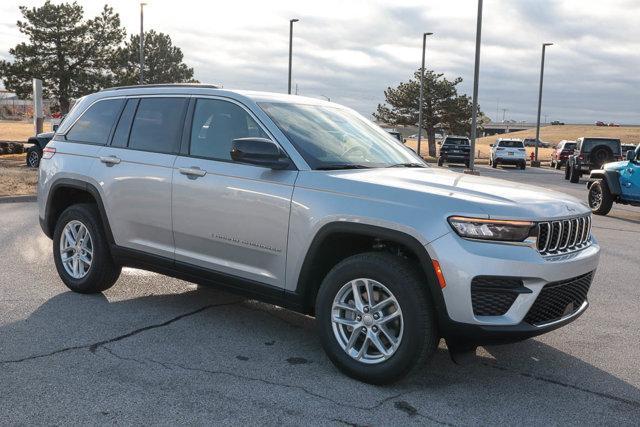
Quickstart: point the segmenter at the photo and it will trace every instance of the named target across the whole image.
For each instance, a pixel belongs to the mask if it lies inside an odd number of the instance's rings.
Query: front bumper
[[[516,341],[547,332],[570,322],[580,316],[588,306],[587,302],[568,315],[552,322],[536,325],[526,323],[525,318],[546,284],[571,279],[596,270],[598,264],[600,248],[593,236],[591,245],[581,250],[560,256],[550,257],[542,257],[534,247],[464,240],[452,232],[426,245],[431,258],[439,261],[447,285],[442,291],[446,314],[440,316],[439,321],[442,334],[448,341],[460,341],[477,345]],[[520,293],[504,314],[495,316],[481,316],[474,314],[471,292],[471,282],[477,276],[518,277],[528,292]]]

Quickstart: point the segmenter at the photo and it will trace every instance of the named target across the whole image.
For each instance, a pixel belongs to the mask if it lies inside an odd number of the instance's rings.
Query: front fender
[[[596,170],[592,170],[590,174],[590,180],[587,184],[587,188],[590,188],[594,180],[600,179],[606,182],[611,194],[614,196],[619,196],[621,193],[620,179],[619,172],[614,170],[605,170],[600,169]]]

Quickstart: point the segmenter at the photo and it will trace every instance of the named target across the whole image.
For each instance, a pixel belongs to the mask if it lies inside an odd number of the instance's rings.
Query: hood
[[[304,177],[298,181],[301,185],[319,190],[337,192],[380,201],[385,200],[398,205],[412,206],[421,209],[448,215],[476,215],[489,218],[539,220],[572,216],[589,213],[589,208],[579,200],[566,194],[536,186],[532,186],[499,179],[464,174],[436,168],[390,168],[386,169],[373,169],[330,171],[312,171],[313,176],[308,179]]]
[[[618,171],[623,169],[627,166],[629,162],[628,160],[624,160],[624,161],[613,162],[604,164],[602,168],[602,169],[612,171]]]

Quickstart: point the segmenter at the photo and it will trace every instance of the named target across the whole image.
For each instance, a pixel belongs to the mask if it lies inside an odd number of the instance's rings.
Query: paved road
[[[452,364],[443,345],[419,375],[387,388],[360,384],[339,374],[323,354],[310,318],[213,290],[199,290],[185,282],[135,270],[126,270],[117,284],[103,295],[85,296],[68,292],[56,275],[51,258],[51,242],[38,230],[35,203],[0,204],[0,411],[0,424],[118,423],[123,424],[331,424],[335,425],[428,424],[637,424],[640,417],[640,267],[640,208],[616,208],[609,217],[594,219],[594,231],[603,246],[602,261],[590,294],[591,308],[575,323],[539,338],[512,345],[478,349],[478,356],[467,367]],[[482,174],[535,183],[584,197],[584,186],[570,185],[553,171],[481,170]]]

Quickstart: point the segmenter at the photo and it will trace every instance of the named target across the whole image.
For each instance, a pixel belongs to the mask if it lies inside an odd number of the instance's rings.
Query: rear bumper
[[[498,157],[494,160],[498,163],[503,164],[512,164],[516,165],[524,163],[526,163],[526,159],[523,157]]]

